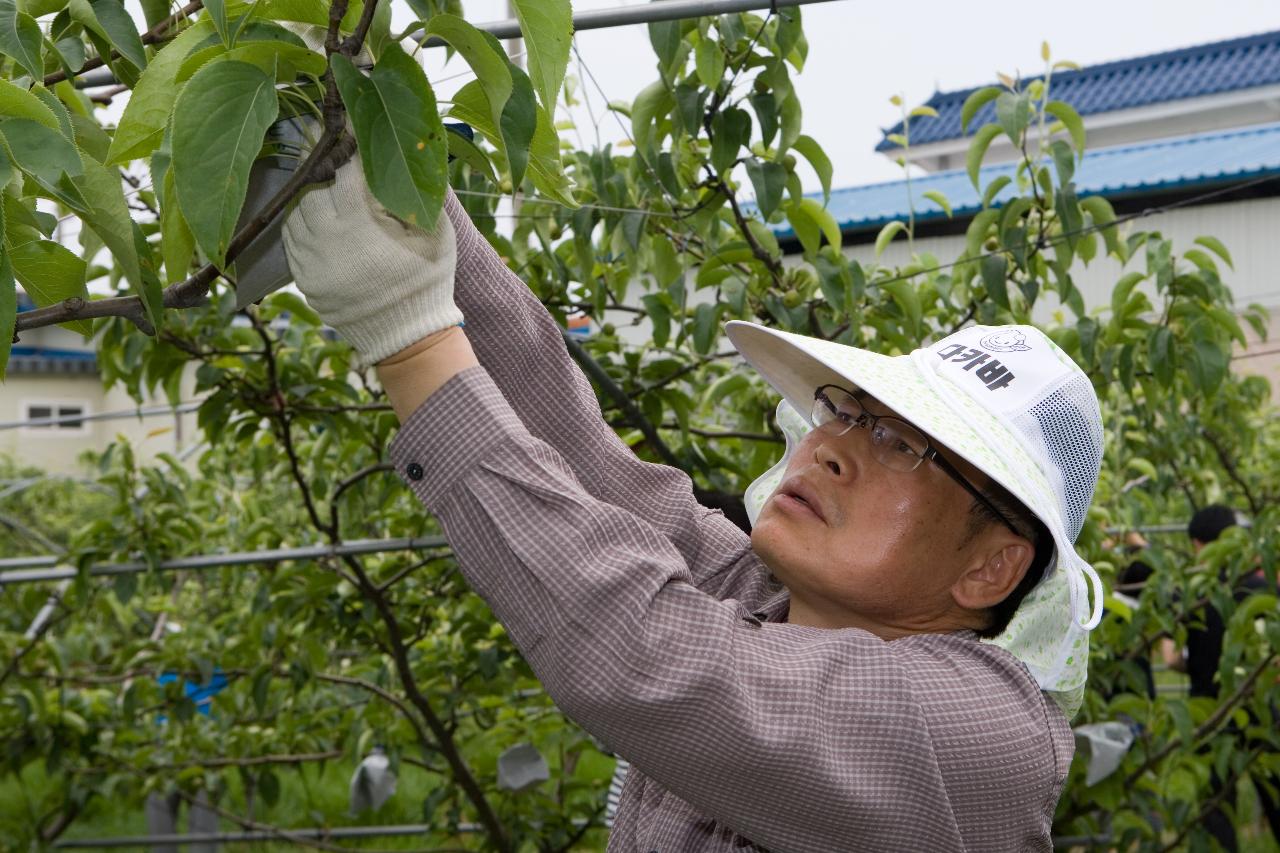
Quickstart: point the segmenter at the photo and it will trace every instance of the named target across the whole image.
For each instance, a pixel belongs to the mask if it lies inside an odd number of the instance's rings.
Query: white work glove
[[[290,268],[309,304],[354,347],[363,365],[373,365],[433,333],[462,323],[464,317],[453,301],[456,249],[453,225],[443,210],[430,233],[406,224],[388,213],[369,191],[358,155],[339,169],[333,182],[307,187],[283,224],[283,241]]]

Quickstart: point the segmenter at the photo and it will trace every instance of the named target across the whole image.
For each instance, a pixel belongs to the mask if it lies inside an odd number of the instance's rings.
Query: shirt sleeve
[[[531,435],[554,447],[584,490],[596,498],[642,516],[667,537],[689,565],[698,567],[692,582],[716,595],[754,596],[753,590],[767,590],[766,578],[755,576],[758,564],[741,559],[749,549],[749,537],[718,510],[707,509],[695,500],[689,475],[673,467],[643,462],[625,445],[603,419],[598,401],[586,376],[568,354],[558,324],[525,283],[511,271],[469,222],[459,227],[459,260],[455,283],[455,300],[465,317],[467,335],[480,362]]]
[[[888,643],[857,629],[832,631],[759,621],[738,600],[718,600],[693,586],[695,570],[663,532],[637,513],[589,494],[558,452],[526,430],[481,366],[457,375],[427,400],[393,441],[392,458],[418,497],[438,516],[471,586],[486,599],[561,710],[665,789],[768,849],[829,850],[832,838],[845,838],[844,849],[962,849],[953,797],[1013,810],[1021,805],[1042,816],[1056,796],[1054,755],[1037,690],[1027,675],[986,663],[1004,653],[944,635]],[[965,781],[964,791],[954,791],[957,772]]]

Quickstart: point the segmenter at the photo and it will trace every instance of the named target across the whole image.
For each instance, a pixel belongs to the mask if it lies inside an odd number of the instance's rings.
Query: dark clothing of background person
[[[1146,583],[1153,573],[1153,567],[1141,560],[1134,560],[1122,571],[1117,580],[1115,591],[1123,593],[1135,599],[1139,598]],[[1154,699],[1156,694],[1151,662],[1148,654],[1144,654],[1133,661],[1142,674],[1147,696]]]
[[[1222,655],[1226,625],[1219,611],[1207,603],[1193,619],[1187,641],[1187,670],[1190,680],[1190,696],[1218,699],[1219,688],[1216,678]],[[1199,510],[1189,523],[1188,532],[1197,551],[1204,545],[1217,540],[1223,531],[1237,523],[1234,511],[1222,505],[1212,505]],[[1280,775],[1266,773],[1255,766],[1251,775],[1260,805],[1275,838],[1280,842]],[[1239,849],[1234,824],[1222,806],[1208,813],[1204,821],[1205,827],[1224,849],[1233,853]],[[1240,580],[1235,592],[1235,599],[1238,604],[1253,593],[1269,591],[1270,587],[1262,570],[1258,569]],[[1247,751],[1258,749],[1269,752],[1270,744],[1249,738],[1233,726],[1239,740],[1238,748]],[[1216,771],[1211,771],[1210,798],[1217,797],[1225,784]],[[1233,813],[1237,794],[1235,789],[1223,793],[1221,805],[1228,805]]]

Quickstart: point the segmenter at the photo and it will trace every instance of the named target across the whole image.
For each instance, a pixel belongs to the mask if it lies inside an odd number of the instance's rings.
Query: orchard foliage
[[[0,336],[59,321],[94,338],[104,382],[179,402],[184,375],[194,377],[204,449],[193,463],[140,464],[122,443],[98,459],[97,488],[111,492],[106,505],[84,496],[72,525],[51,538],[80,575],[56,594],[55,618],[24,638],[51,586],[0,586],[0,725],[6,805],[0,812],[0,835],[22,849],[47,843],[110,810],[138,812],[146,792],[210,793],[227,821],[244,826],[344,824],[342,810],[280,815],[272,809],[313,764],[349,768],[380,743],[405,781],[396,797],[433,829],[423,844],[549,850],[603,846],[602,807],[611,762],[552,707],[482,602],[463,585],[436,525],[389,470],[385,450],[396,423],[382,392],[298,296],[285,291],[237,313],[233,259],[271,217],[240,224],[247,177],[272,121],[303,113],[317,119],[313,151],[267,212],[282,210],[305,182],[325,178],[341,155],[348,116],[374,194],[402,219],[426,227],[438,216],[446,179],[505,257],[558,319],[585,310],[603,326],[600,335],[568,347],[599,388],[604,414],[642,457],[683,467],[706,502],[741,512],[741,491],[781,454],[772,392],[731,358],[721,323],[738,317],[896,355],[968,323],[1037,322],[1089,372],[1103,405],[1108,450],[1082,547],[1109,580],[1124,566],[1106,531],[1188,517],[1193,507],[1221,499],[1249,509],[1255,523],[1192,561],[1180,544],[1151,549],[1156,573],[1136,609],[1113,597],[1093,643],[1092,685],[1078,722],[1131,719],[1140,734],[1117,773],[1090,787],[1076,768],[1059,809],[1059,835],[1113,835],[1120,847],[1203,846],[1210,770],[1234,781],[1275,759],[1276,656],[1280,642],[1274,595],[1234,602],[1228,582],[1261,564],[1273,580],[1279,546],[1280,441],[1265,381],[1231,372],[1231,348],[1263,313],[1232,305],[1229,249],[1208,236],[1186,247],[1117,217],[1102,197],[1079,198],[1071,180],[1086,145],[1082,120],[1052,93],[1053,61],[1041,77],[977,91],[964,108],[969,123],[989,104],[996,119],[975,129],[968,165],[976,185],[989,144],[1002,134],[1024,154],[1015,174],[978,187],[985,199],[954,259],[916,252],[902,268],[850,260],[826,205],[833,168],[819,142],[803,133],[803,109],[792,82],[808,55],[798,9],[651,24],[657,78],[628,102],[611,102],[599,120],[623,127],[626,144],[575,150],[553,120],[557,99],[600,99],[589,69],[566,80],[572,25],[567,2],[516,2],[526,35],[527,73],[446,1],[408,0],[417,24],[392,34],[389,2],[271,0],[195,3],[176,14],[149,0],[141,35],[116,0],[0,0],[0,171],[5,229],[0,259]],[[1182,641],[1201,601],[1214,601],[1230,624],[1220,701],[1146,695],[1135,666],[1164,634]],[[441,38],[477,75],[446,103],[399,42],[413,33]],[[162,569],[184,555],[332,544],[332,556],[198,571]],[[552,780],[519,793],[498,786],[497,756],[518,743],[533,743],[549,763]],[[128,107],[114,128],[72,81],[104,62],[127,90]],[[1104,255],[1124,264],[1108,303],[1087,306],[1072,274]],[[358,539],[428,537],[422,550],[353,555],[335,547]],[[229,680],[205,717],[179,682],[206,683],[217,674]],[[644,346],[625,344],[604,312],[629,314],[649,332]],[[54,210],[84,223],[78,248],[53,242]],[[91,566],[137,560],[154,567],[141,575],[96,576]],[[915,237],[912,219],[885,227],[875,249]],[[497,197],[519,189],[513,228],[501,227]],[[41,308],[14,320],[14,279]],[[443,130],[440,113],[476,128],[475,143]],[[821,199],[801,193],[801,161],[819,177]],[[89,300],[86,281],[102,278],[116,295]],[[772,225],[791,225],[787,256]],[[1271,747],[1244,749],[1238,728]],[[910,112],[899,142],[909,160]]]

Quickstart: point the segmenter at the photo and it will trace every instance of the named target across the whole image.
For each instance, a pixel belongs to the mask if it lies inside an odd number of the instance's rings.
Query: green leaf
[[[750,115],[743,110],[735,108],[730,108],[716,114],[712,121],[712,140],[710,161],[713,169],[718,173],[722,173],[733,165],[742,146],[748,144],[750,139],[751,123]]]
[[[798,96],[794,94],[779,101],[779,119],[781,132],[777,150],[777,157],[781,157],[799,138],[802,127],[802,107]]]
[[[988,184],[986,189],[983,193],[982,205],[984,209],[990,208],[999,193],[1007,186],[1011,183],[1011,177],[1007,175],[1000,175],[995,178]]]
[[[1071,137],[1077,156],[1082,156],[1085,150],[1086,136],[1084,124],[1077,112],[1067,103],[1060,101],[1050,101],[1044,105],[1044,111],[1061,121]]]
[[[989,298],[1000,307],[1006,310],[1010,310],[1010,304],[1007,286],[1007,273],[1008,263],[1004,254],[992,254],[983,258],[981,264],[981,276]]]
[[[263,143],[264,134],[277,117],[278,109],[273,79],[249,63],[229,61],[210,64],[198,72],[181,92],[174,107],[172,168],[179,205],[201,250],[219,267],[225,266],[226,251],[246,196],[250,169]]]
[[[819,179],[823,190],[824,204],[829,203],[833,171],[832,163],[818,143],[807,135],[800,135],[796,139],[792,147],[795,151],[806,158],[815,171]]]
[[[1062,139],[1052,141],[1050,151],[1058,176],[1059,185],[1065,185],[1069,183],[1074,175],[1075,159],[1070,146]]]
[[[110,250],[125,279],[139,296],[143,295],[144,287],[129,209],[125,200],[118,170],[104,166],[91,158],[85,158],[83,175],[70,181],[74,188],[82,197],[86,206],[76,211],[83,222]],[[159,317],[151,317],[151,322],[159,329]]]
[[[706,88],[713,89],[718,85],[724,73],[725,65],[724,54],[718,41],[710,38],[704,38],[699,41],[695,50],[695,67],[698,78]]]
[[[1003,92],[997,96],[995,107],[998,124],[1015,145],[1021,145],[1021,137],[1030,122],[1031,116],[1030,94],[1026,92],[1017,93]]]
[[[1215,392],[1225,378],[1229,365],[1229,353],[1210,340],[1200,339],[1195,341],[1190,365],[1193,380],[1201,391],[1210,394]]]
[[[1079,204],[1082,209],[1088,213],[1093,221],[1094,226],[1098,227],[1110,254],[1114,254],[1121,259],[1125,257],[1124,248],[1119,235],[1119,229],[1114,226],[1115,218],[1115,213],[1109,201],[1101,196],[1093,195],[1080,200]]]
[[[632,136],[637,152],[647,159],[651,158],[655,132],[655,125],[658,117],[666,114],[674,105],[674,99],[669,88],[663,81],[659,80],[643,89],[635,98],[631,107]]]
[[[567,0],[514,0],[515,12],[520,24],[529,66],[529,72],[542,105],[549,115],[554,115],[560,88],[564,78],[568,62],[573,28],[571,3]]]
[[[717,332],[718,318],[718,306],[708,303],[702,303],[696,306],[693,322],[693,343],[695,351],[703,355],[709,353]]]
[[[1210,236],[1201,236],[1192,241],[1209,249],[1219,256],[1223,261],[1227,263],[1228,267],[1234,270],[1234,266],[1232,258],[1229,252],[1223,243],[1217,238]]]
[[[76,147],[59,132],[27,119],[16,118],[0,121],[0,133],[13,159],[20,168],[48,185],[55,185],[64,173],[75,177],[83,172],[82,160]]]
[[[756,202],[761,214],[766,220],[778,207],[781,201],[786,182],[786,171],[782,165],[771,161],[762,161],[753,157],[745,161],[745,168],[756,194]]]
[[[61,133],[67,140],[75,144],[76,138],[75,128],[72,123],[71,115],[67,108],[57,96],[42,85],[37,83],[30,91],[53,112],[58,122]]]
[[[203,4],[209,19],[222,41],[228,47],[233,47],[233,42],[228,31],[228,19],[225,0],[204,0]]]
[[[1147,277],[1142,273],[1136,272],[1131,272],[1124,275],[1115,286],[1112,293],[1111,308],[1114,317],[1123,317],[1125,308],[1128,303],[1130,295],[1137,284]]]
[[[919,295],[910,281],[898,279],[881,285],[884,291],[888,292],[906,318],[909,331],[913,337],[919,337],[922,308]]]
[[[69,298],[76,297],[88,300],[89,296],[85,282],[86,262],[64,246],[52,241],[38,240],[11,247],[9,259],[14,273],[38,308],[53,305]],[[87,338],[92,335],[92,323],[88,319],[59,324]]]
[[[975,190],[980,190],[979,177],[983,159],[992,141],[1002,131],[998,124],[988,124],[979,129],[969,147],[966,158],[967,171]]]
[[[34,81],[38,82],[43,79],[43,63],[41,58],[42,38],[40,28],[32,16],[24,12],[19,11],[15,0],[0,0],[0,52],[14,59]]]
[[[164,175],[160,214],[161,239],[161,248],[165,273],[164,284],[170,284],[186,279],[195,247],[195,241],[190,229],[181,213],[176,194],[173,170],[167,170]]]
[[[460,132],[453,131],[446,125],[446,137],[448,145],[448,152],[450,156],[465,163],[470,166],[472,170],[485,176],[496,186],[499,182],[488,155],[470,139]]]
[[[821,233],[832,247],[839,251],[842,244],[842,236],[838,224],[828,210],[813,199],[803,198],[799,202],[799,206],[819,228]]]
[[[535,101],[533,88],[529,78],[522,69],[512,63],[508,63],[508,70],[511,75],[513,86],[511,94],[503,108],[500,125],[503,141],[503,149],[506,155],[513,186],[519,186],[527,169],[531,147],[541,111]],[[552,128],[548,121],[547,128]]]
[[[569,180],[561,164],[558,139],[550,121],[540,108],[530,147],[528,168],[535,186],[540,192],[568,207],[577,207]],[[485,95],[478,81],[471,81],[454,94],[449,112],[451,116],[470,125],[506,156],[503,137],[493,124]]]
[[[647,294],[642,297],[642,301],[648,313],[653,328],[652,337],[653,342],[656,347],[665,347],[669,339],[671,314],[669,308],[663,300],[663,294]]]
[[[952,218],[952,208],[950,203],[944,194],[936,190],[930,190],[923,193],[923,197],[932,201],[938,205],[944,212],[948,218]]]
[[[110,165],[122,163],[147,156],[158,148],[163,137],[165,127],[179,92],[175,81],[183,62],[196,46],[212,33],[212,24],[207,20],[201,20],[180,34],[156,55],[141,76],[131,94],[111,143],[106,162]]]
[[[67,6],[67,0],[23,0],[19,4],[20,10],[35,18],[39,18],[49,14],[59,12]]]
[[[1173,334],[1167,326],[1157,326],[1151,330],[1148,340],[1148,358],[1153,372],[1158,382],[1166,388],[1172,384],[1174,377],[1173,344]]]
[[[56,131],[60,130],[59,122],[53,112],[32,93],[15,85],[7,80],[0,79],[0,116],[7,118],[22,118],[34,121]]]
[[[752,93],[749,99],[760,127],[760,143],[766,146],[770,144],[778,129],[778,113],[776,97],[772,92]],[[694,87],[695,93],[705,93],[707,90]]]
[[[146,65],[145,51],[134,22],[119,0],[71,0],[68,6],[72,19],[80,23],[88,30],[104,38],[119,52],[121,56],[139,70],[144,69]]]
[[[875,241],[875,254],[878,258],[896,235],[906,230],[905,224],[900,221],[894,221],[883,226]]]
[[[17,304],[16,299],[16,285],[12,268],[5,244],[0,240],[0,379],[3,379],[11,351],[12,343],[16,327]]]
[[[681,29],[681,22],[677,20],[651,22],[647,26],[651,45],[659,60],[659,69],[664,79],[661,83],[666,84],[666,78],[670,76],[673,71],[673,67],[681,53],[682,44]]]
[[[433,93],[420,66],[397,45],[390,45],[367,78],[345,57],[332,57],[333,70],[344,101],[350,113],[360,151],[365,176],[375,197],[394,215],[425,230],[432,227],[442,206],[447,185],[447,146]]]
[[[500,49],[495,53],[485,34],[461,18],[453,15],[441,14],[431,18],[425,30],[425,35],[438,37],[445,41],[459,53],[474,71],[488,101],[494,126],[500,126],[503,109],[512,93],[513,82],[508,59]]]
[[[1003,90],[997,87],[984,87],[973,92],[965,101],[961,109],[960,119],[962,134],[967,132],[968,126],[977,112],[985,105],[999,96]]]

